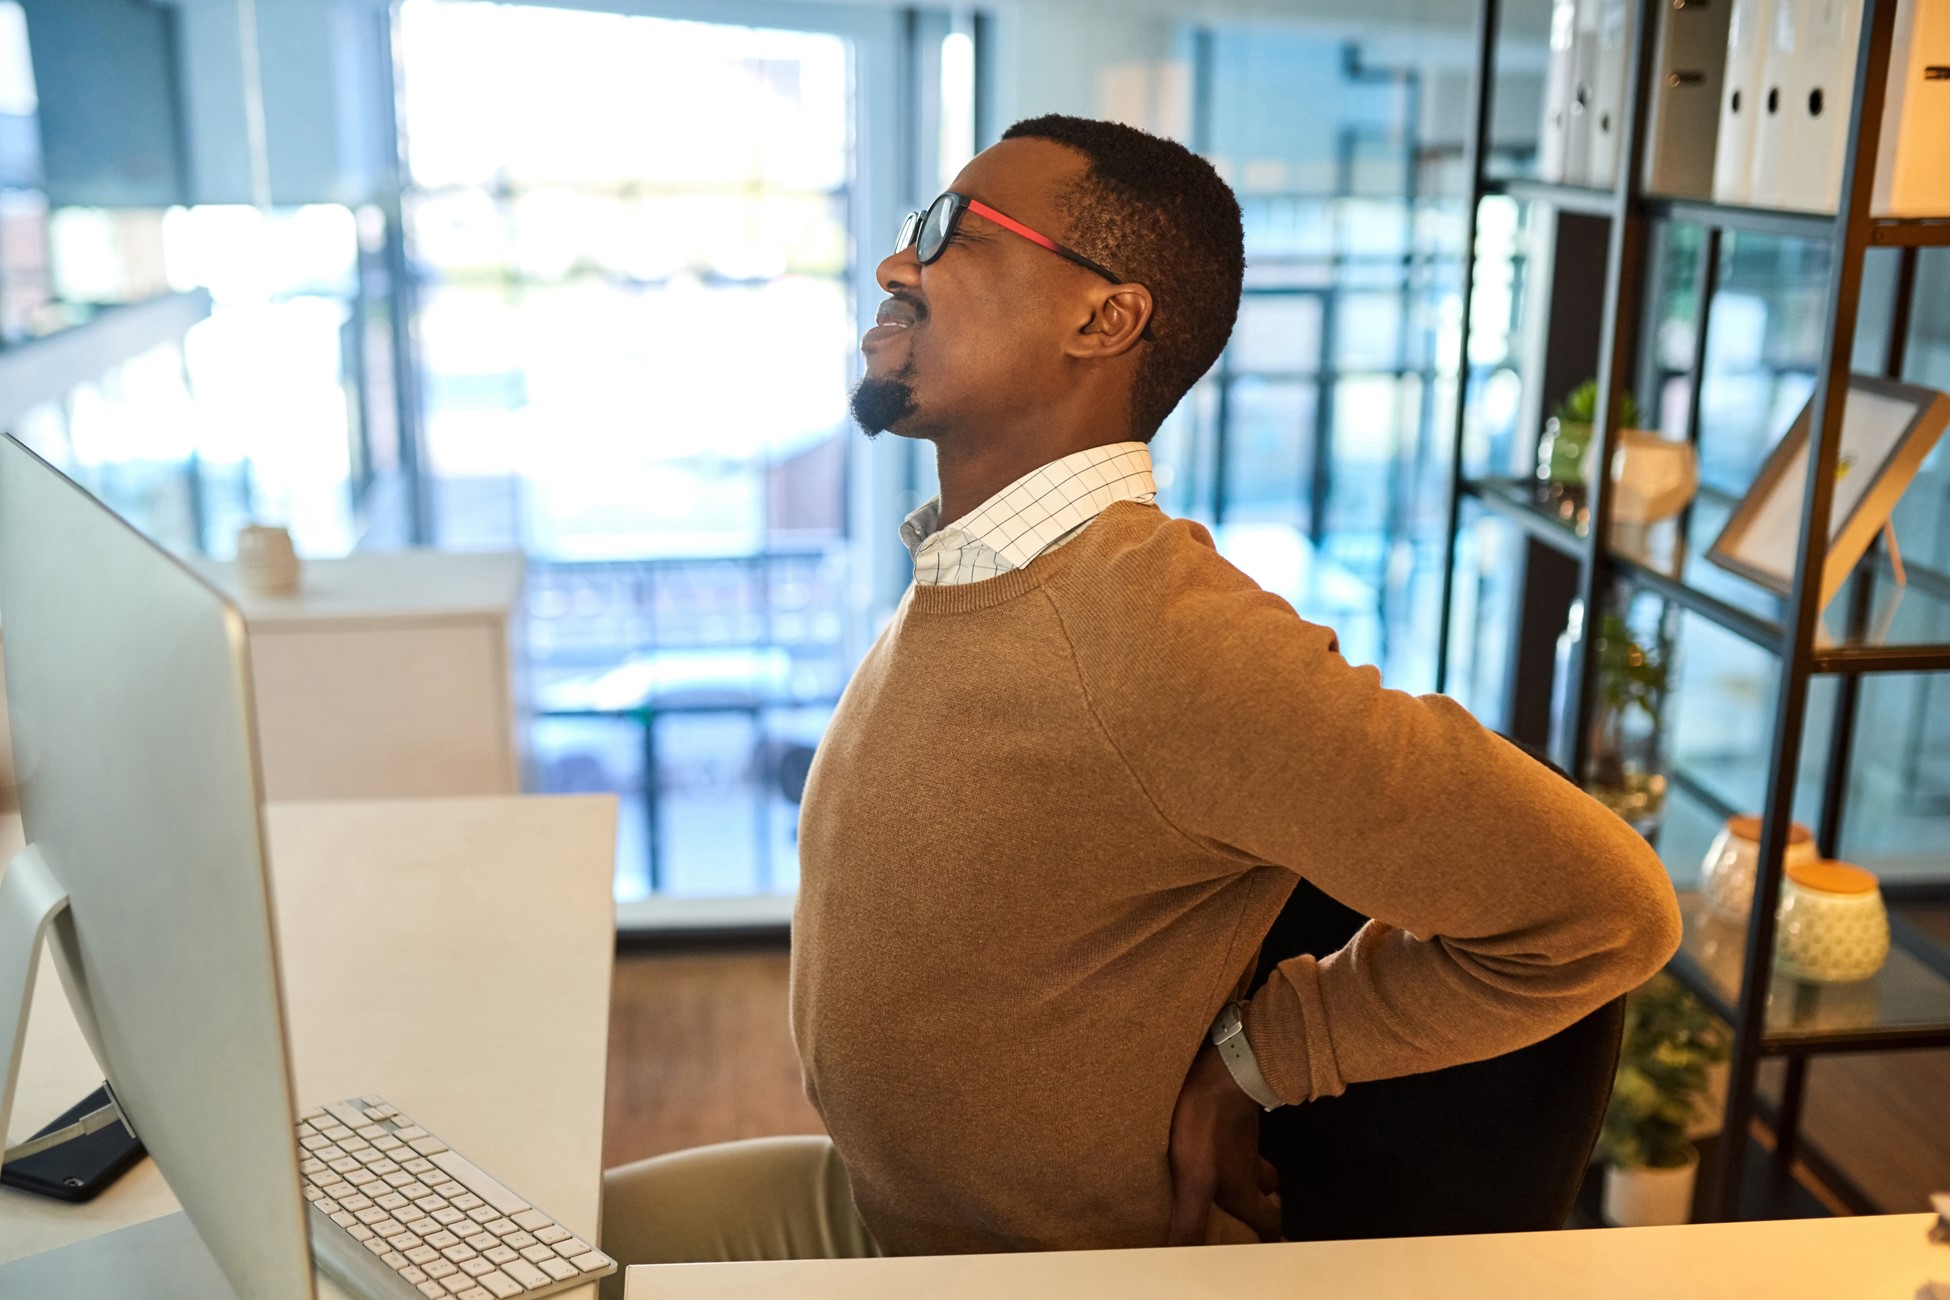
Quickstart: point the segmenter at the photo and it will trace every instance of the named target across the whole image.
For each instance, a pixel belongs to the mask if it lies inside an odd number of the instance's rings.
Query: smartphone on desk
[[[0,1170],[0,1184],[70,1202],[86,1202],[97,1194],[147,1154],[140,1140],[123,1124],[118,1122],[40,1153],[7,1162]],[[76,1122],[110,1102],[106,1084],[34,1134],[35,1138]]]

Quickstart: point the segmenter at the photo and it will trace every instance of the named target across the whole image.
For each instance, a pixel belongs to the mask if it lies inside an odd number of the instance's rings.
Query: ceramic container
[[[1701,892],[1706,903],[1720,916],[1743,923],[1750,913],[1758,858],[1761,821],[1757,816],[1743,815],[1729,818],[1710,846],[1702,865]],[[1799,823],[1791,824],[1785,859],[1787,863],[1812,862],[1819,857],[1811,830]]]
[[[236,572],[240,586],[250,595],[262,597],[278,597],[296,595],[300,585],[300,567],[289,532],[285,528],[254,525],[248,525],[239,530],[236,543]]]
[[[1841,862],[1819,861],[1791,864],[1787,869],[1779,918],[1776,958],[1781,968],[1803,980],[1818,983],[1837,983],[1867,979],[1882,968],[1890,947],[1890,933],[1886,911],[1875,876],[1860,867]]]
[[[1699,1164],[1697,1151],[1692,1149],[1687,1165],[1666,1169],[1638,1167],[1628,1168],[1610,1165],[1606,1167],[1602,1209],[1605,1219],[1615,1226],[1624,1227],[1670,1226],[1689,1223],[1695,1182]]]
[[[1697,456],[1691,444],[1642,429],[1620,429],[1611,458],[1612,522],[1625,525],[1648,525],[1675,516],[1692,498],[1698,487]]]

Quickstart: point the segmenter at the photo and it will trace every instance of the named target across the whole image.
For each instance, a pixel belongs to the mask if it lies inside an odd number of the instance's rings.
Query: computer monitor
[[[294,1108],[266,854],[244,621],[226,598],[13,438],[0,435],[0,613],[20,804],[28,847],[0,879],[0,1052],[8,1052],[0,1097],[0,1142],[4,1140],[41,933],[46,932],[79,1023],[123,1110],[156,1161],[207,1250],[237,1295],[252,1300],[294,1300],[315,1295],[294,1135]],[[115,1294],[177,1294],[183,1282],[150,1269]]]

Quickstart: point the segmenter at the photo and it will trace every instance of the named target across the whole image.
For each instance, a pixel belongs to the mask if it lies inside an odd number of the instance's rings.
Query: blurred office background
[[[0,420],[173,549],[223,559],[248,520],[285,525],[311,559],[422,547],[526,554],[517,672],[528,789],[617,792],[624,811],[615,888],[624,925],[652,925],[701,900],[733,918],[780,918],[796,883],[795,822],[807,761],[845,681],[911,576],[896,525],[933,491],[931,447],[861,437],[846,416],[858,335],[880,298],[872,276],[898,225],[1011,121],[1050,110],[1116,118],[1179,138],[1211,159],[1241,196],[1250,265],[1233,344],[1155,440],[1163,508],[1210,524],[1227,556],[1404,690],[1431,690],[1461,342],[1462,132],[1474,53],[1467,0],[1380,0],[1354,9],[1320,0],[1071,0],[940,6],[769,0],[0,0]],[[1812,385],[1819,335],[1798,245],[1740,241],[1722,272],[1702,415],[1753,433],[1705,476],[1736,493]],[[1524,473],[1543,412],[1538,384],[1525,385],[1527,266],[1566,247],[1519,198],[1486,203],[1468,348],[1467,455]],[[1505,726],[1523,540],[1493,518],[1468,516],[1451,689],[1493,726]],[[1733,702],[1710,731],[1680,729],[1675,752],[1756,804],[1770,665],[1700,633],[1682,664]],[[1493,130],[1495,167],[1521,175],[1535,155],[1549,6],[1511,0]],[[1672,247],[1656,350],[1685,366],[1691,249]],[[1948,294],[1918,294],[1919,345],[1950,378]],[[1665,428],[1688,406],[1660,371],[1641,390]],[[1943,499],[1941,454],[1915,493]]]

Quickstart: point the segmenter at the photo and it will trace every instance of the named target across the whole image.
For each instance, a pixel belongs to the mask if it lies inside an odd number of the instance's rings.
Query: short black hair
[[[1231,189],[1207,161],[1178,143],[1120,123],[1052,114],[1016,122],[1001,137],[1046,139],[1076,150],[1088,159],[1089,170],[1063,201],[1074,247],[1127,280],[1143,284],[1153,293],[1152,349],[1139,368],[1132,399],[1133,437],[1148,442],[1182,397],[1217,360],[1229,337],[1237,316],[1245,263],[1241,209]]]

